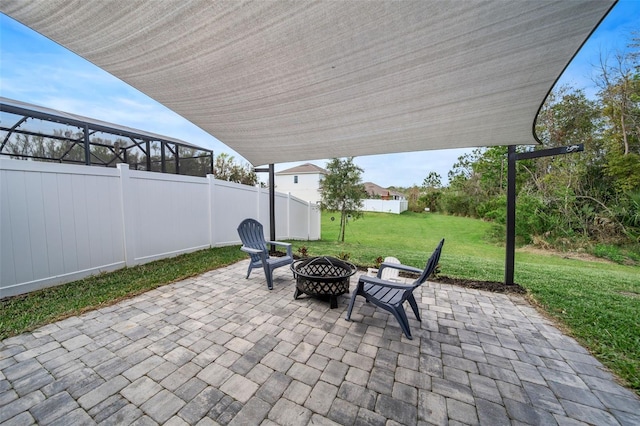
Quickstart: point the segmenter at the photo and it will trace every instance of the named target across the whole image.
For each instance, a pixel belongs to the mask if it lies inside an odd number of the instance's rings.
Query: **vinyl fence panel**
[[[364,199],[362,205],[362,211],[378,212],[398,214],[402,213],[408,209],[408,200],[394,200],[372,199]]]
[[[237,232],[237,228],[240,222],[246,218],[257,218],[258,208],[258,188],[235,183],[210,179],[213,183],[213,188],[212,193],[213,197],[210,201],[210,209],[212,213],[213,239],[210,244],[213,246],[222,246],[235,244],[239,244],[239,238]],[[268,203],[263,208],[268,210]]]
[[[236,229],[243,218],[252,217],[263,222],[267,238],[269,234],[269,190],[216,180],[211,176],[203,178],[129,170],[128,165],[119,165],[117,169],[4,159],[0,159],[0,299],[79,279],[89,275],[215,246],[241,244]],[[278,239],[318,239],[320,216],[317,206],[300,201],[285,194],[276,193],[276,227]]]
[[[135,255],[133,263],[139,263],[210,247],[209,232],[209,211],[208,180],[203,178],[136,171],[130,171],[125,168],[130,180],[132,200],[127,200],[127,214],[133,215],[134,251]]]
[[[290,196],[289,199],[289,211],[291,216],[289,234],[294,239],[309,239],[310,232],[309,213],[311,209],[311,205],[309,202]]]
[[[2,160],[0,171],[0,228],[1,250],[0,297],[18,294],[76,279],[105,270],[112,270],[124,266],[124,253],[118,171],[113,169],[101,169],[46,163]]]

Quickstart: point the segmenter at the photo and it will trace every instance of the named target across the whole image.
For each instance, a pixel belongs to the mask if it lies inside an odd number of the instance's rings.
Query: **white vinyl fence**
[[[204,178],[128,170],[127,165],[119,165],[117,169],[0,159],[0,299],[75,280],[104,271],[110,271],[210,247],[240,244],[236,228],[243,219],[250,217],[259,220],[265,228],[265,238],[270,235],[268,190],[214,179],[211,175]],[[316,240],[320,238],[320,212],[318,206],[285,194],[276,193],[276,239]]]
[[[362,205],[362,211],[378,212],[398,214],[402,213],[408,209],[408,200],[394,200],[372,199],[364,199]]]

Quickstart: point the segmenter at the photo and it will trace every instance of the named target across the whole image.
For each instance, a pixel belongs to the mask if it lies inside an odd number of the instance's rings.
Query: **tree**
[[[536,131],[545,147],[557,147],[584,143],[584,153],[539,158],[527,165],[526,170],[530,177],[522,190],[530,196],[538,198],[544,207],[550,228],[546,233],[548,239],[582,236],[588,237],[592,232],[593,225],[601,214],[601,206],[606,198],[610,187],[603,173],[603,160],[607,154],[601,139],[603,121],[596,102],[587,98],[583,91],[564,86],[557,89],[550,94],[542,108],[536,122]]]
[[[422,200],[423,195],[422,194],[421,188],[414,184],[412,187],[404,189],[405,188],[401,188],[401,192],[404,192],[407,198],[408,204],[408,209],[413,212],[423,212],[425,207],[424,200]]]
[[[440,189],[442,186],[441,180],[441,176],[436,172],[431,171],[423,181],[422,187],[426,190],[433,189]]]
[[[431,171],[423,181],[422,188],[423,194],[420,198],[421,202],[433,212],[437,211],[439,202],[442,195],[441,187],[442,189],[441,177],[438,173]]]
[[[326,166],[328,173],[320,182],[321,190],[321,207],[326,210],[336,212],[340,212],[341,216],[340,221],[340,228],[339,241],[344,242],[347,219],[349,216],[356,219],[362,216],[361,205],[363,200],[367,195],[361,180],[362,169],[353,163],[353,157],[345,159],[333,158]]]
[[[600,88],[599,94],[602,105],[603,114],[609,124],[607,129],[604,133],[604,140],[608,150],[607,163],[605,170],[606,174],[614,178],[616,182],[616,190],[620,193],[640,190],[640,79],[638,57],[637,52],[630,53],[616,53],[613,63],[605,59],[601,59],[598,84]],[[638,46],[637,37],[630,47]]]
[[[259,182],[256,174],[248,164],[242,165],[235,163],[234,157],[229,155],[226,153],[221,153],[216,158],[214,164],[214,171],[213,173],[216,179],[244,184],[254,186]]]

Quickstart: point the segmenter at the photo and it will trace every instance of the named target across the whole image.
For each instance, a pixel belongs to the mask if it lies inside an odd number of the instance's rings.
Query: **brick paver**
[[[0,341],[0,423],[10,425],[47,424],[292,425],[505,424],[583,424],[622,425],[640,424],[640,400],[636,394],[620,386],[609,372],[581,346],[561,332],[520,297],[429,283],[414,292],[424,321],[416,321],[408,309],[414,340],[406,340],[393,316],[358,299],[349,323],[344,318],[349,295],[340,296],[338,309],[330,310],[327,302],[311,298],[293,299],[294,281],[285,267],[275,272],[274,291],[268,291],[260,273],[245,280],[247,260],[166,286],[125,301]]]

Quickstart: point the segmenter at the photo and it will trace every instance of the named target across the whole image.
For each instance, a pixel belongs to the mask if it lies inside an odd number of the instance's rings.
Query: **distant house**
[[[405,195],[399,192],[387,189],[380,186],[374,183],[370,182],[366,182],[362,185],[364,185],[366,191],[370,198],[379,198],[385,200],[404,200],[406,199]]]
[[[363,211],[378,212],[400,214],[408,209],[408,202],[406,199],[405,195],[399,192],[384,188],[371,182],[366,182],[363,184],[369,197],[368,199],[363,200],[362,207]]]
[[[321,199],[320,186],[320,182],[323,176],[327,175],[328,171],[320,167],[310,163],[306,163],[301,165],[275,173],[275,185],[278,192],[288,193],[300,199],[314,203],[319,203]]]

